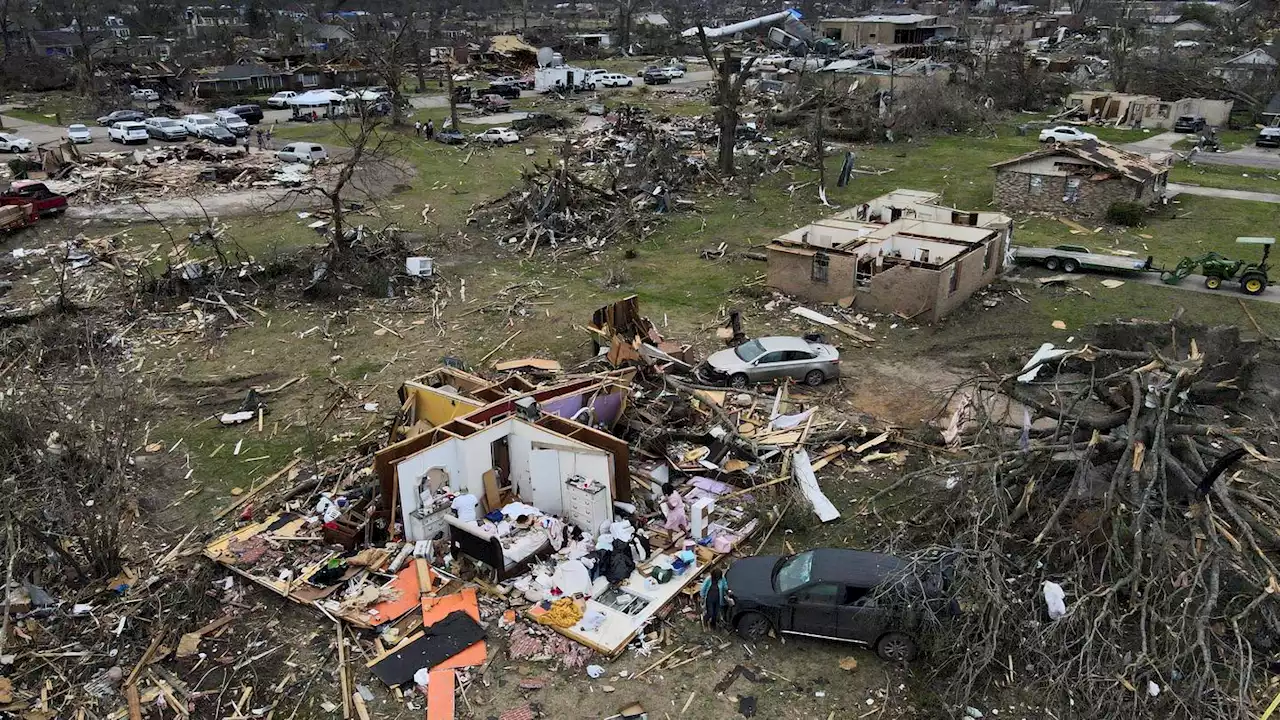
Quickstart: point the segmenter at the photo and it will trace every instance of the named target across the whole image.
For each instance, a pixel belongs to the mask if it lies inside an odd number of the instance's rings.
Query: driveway
[[[1181,194],[1263,202],[1275,204],[1280,204],[1280,194],[1272,193],[1214,188],[1176,183],[1167,183],[1167,195],[1171,197]]]
[[[1252,146],[1248,146],[1233,151],[1222,153],[1200,152],[1195,155],[1194,162],[1209,165],[1248,167],[1276,170],[1280,170],[1280,150],[1259,148]],[[1140,141],[1121,145],[1123,149],[1143,154],[1150,154],[1156,152],[1175,152],[1172,147],[1174,143],[1193,136],[1187,134],[1167,132],[1145,138]]]

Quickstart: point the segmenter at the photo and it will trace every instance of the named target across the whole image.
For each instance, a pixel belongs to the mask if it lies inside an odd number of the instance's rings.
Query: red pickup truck
[[[41,216],[59,215],[65,211],[68,203],[66,196],[50,191],[44,183],[33,180],[17,180],[12,183],[9,189],[0,194],[0,205],[19,205],[28,204],[33,205],[36,213]]]

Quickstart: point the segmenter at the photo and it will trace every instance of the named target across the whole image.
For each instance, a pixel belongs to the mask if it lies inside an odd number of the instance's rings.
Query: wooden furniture
[[[612,520],[612,501],[606,485],[598,481],[588,480],[579,475],[573,475],[566,480],[562,489],[562,498],[564,517],[570,523],[589,533],[595,533],[603,524]]]

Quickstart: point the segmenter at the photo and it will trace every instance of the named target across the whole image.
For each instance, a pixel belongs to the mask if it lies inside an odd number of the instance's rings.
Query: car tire
[[[884,662],[905,663],[915,659],[918,654],[918,647],[914,639],[907,635],[899,632],[890,632],[880,638],[875,645],[875,652]]]
[[[728,385],[736,389],[744,389],[748,387],[749,381],[746,375],[742,373],[732,375],[729,379]]]
[[[1065,258],[1062,264],[1063,270],[1067,273],[1075,273],[1079,268],[1079,262],[1072,258]]]
[[[633,85],[633,81],[629,81],[626,83],[626,87],[632,87]]]
[[[812,387],[817,387],[824,383],[826,378],[823,372],[815,369],[810,371],[803,377],[806,384]]]
[[[772,628],[770,621],[763,614],[755,612],[746,612],[739,617],[735,624],[735,628],[740,636],[749,641],[758,642],[767,637]]]
[[[1045,268],[1050,271],[1057,271],[1060,266],[1060,260],[1055,257],[1050,257],[1045,259],[1044,264]]]

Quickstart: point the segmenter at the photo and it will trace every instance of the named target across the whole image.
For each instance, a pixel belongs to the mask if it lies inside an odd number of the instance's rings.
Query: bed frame
[[[525,573],[534,562],[554,553],[548,541],[543,548],[511,566],[506,565],[502,546],[497,536],[483,530],[476,525],[464,522],[451,515],[446,515],[444,519],[450,530],[450,540],[455,551],[466,555],[494,569],[496,583]]]

